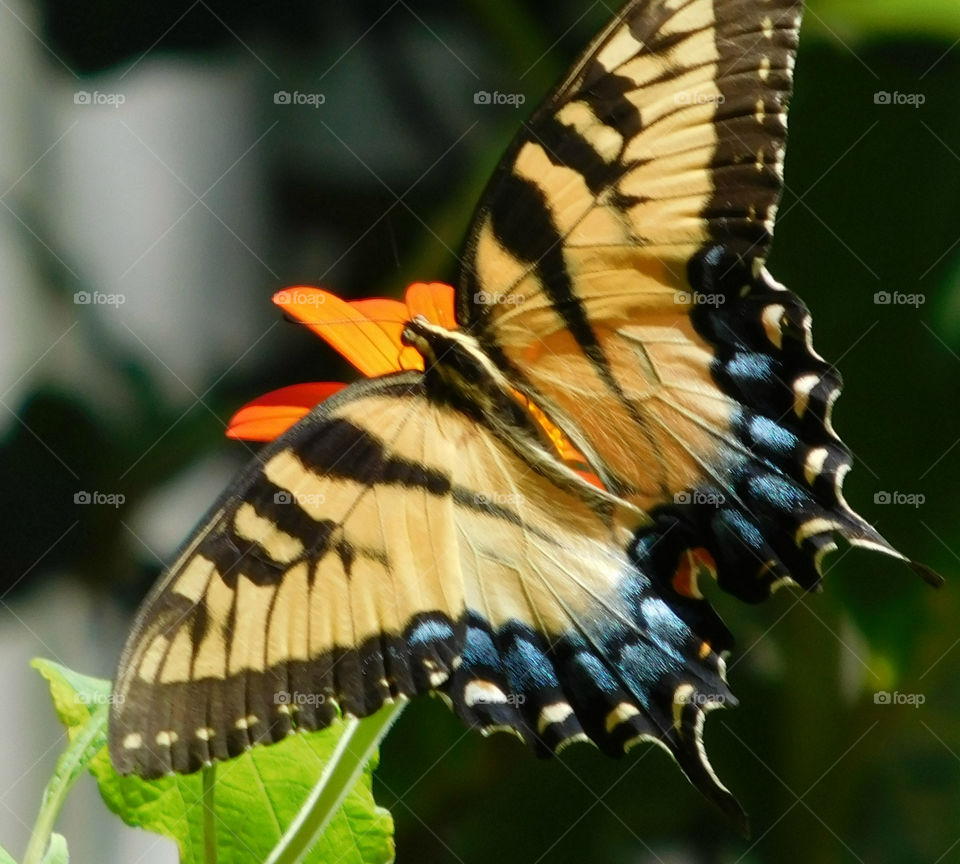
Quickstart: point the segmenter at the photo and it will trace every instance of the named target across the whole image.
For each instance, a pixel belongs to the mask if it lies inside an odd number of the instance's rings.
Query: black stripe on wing
[[[552,218],[542,188],[526,179],[511,175],[504,179],[500,194],[491,202],[490,218],[494,234],[501,245],[519,261],[530,264],[548,298],[581,349],[613,392],[627,404],[571,279],[564,258],[562,237]]]
[[[716,84],[720,92],[714,123],[717,128],[717,145],[710,169],[715,193],[702,211],[713,239],[728,252],[747,260],[764,259],[768,253],[782,189],[787,130],[787,112],[793,84],[793,73],[803,5],[797,0],[773,0],[759,4],[754,0],[726,0],[720,2],[715,36],[720,58]]]
[[[461,640],[457,625],[440,611],[431,611],[412,618],[402,633],[369,639],[360,645],[336,646],[307,660],[294,661],[262,671],[185,681],[160,683],[134,679],[125,696],[126,710],[113,710],[110,726],[110,753],[116,771],[154,778],[172,772],[191,773],[212,762],[238,756],[254,745],[278,742],[293,732],[323,729],[343,714],[365,718],[387,703],[436,688],[439,678],[449,675],[459,655]]]

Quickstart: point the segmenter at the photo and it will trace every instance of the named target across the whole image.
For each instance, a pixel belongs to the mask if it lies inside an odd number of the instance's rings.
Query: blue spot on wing
[[[573,656],[570,665],[577,675],[574,679],[578,683],[588,682],[606,692],[615,692],[619,686],[606,665],[593,654],[578,650]]]
[[[499,671],[501,665],[499,652],[489,631],[477,626],[468,626],[461,662],[464,667],[483,667]]]
[[[753,352],[742,352],[734,354],[727,362],[726,369],[729,375],[742,384],[751,384],[767,382],[773,378],[775,362],[773,358],[767,355]]]
[[[434,619],[419,622],[407,637],[410,644],[414,646],[420,646],[451,639],[455,636],[452,626],[448,622]]]
[[[516,692],[526,694],[539,689],[559,687],[559,682],[547,657],[531,641],[517,637],[504,654],[504,664],[511,686]]]
[[[757,552],[767,546],[766,542],[760,529],[739,510],[720,510],[712,521],[716,536],[721,545],[730,544],[735,545],[739,544]]]
[[[784,458],[788,458],[800,444],[797,437],[774,421],[763,416],[753,415],[748,422],[748,435],[753,443],[763,448],[768,454]]]
[[[751,477],[748,482],[748,486],[751,496],[781,511],[793,512],[809,508],[812,503],[811,497],[794,483],[788,479],[767,473]]]

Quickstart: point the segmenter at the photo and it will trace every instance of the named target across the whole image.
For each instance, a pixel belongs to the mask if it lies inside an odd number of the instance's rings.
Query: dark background
[[[289,284],[322,284],[345,296],[399,296],[409,280],[452,279],[456,252],[482,185],[513,133],[613,9],[574,2],[167,2],[132,4],[102,0],[52,0],[0,9],[0,23],[28,58],[4,78],[3,141],[26,129],[25,144],[0,151],[0,224],[8,257],[1,386],[5,420],[0,441],[0,578],[5,627],[37,654],[59,653],[88,672],[110,676],[126,619],[176,545],[248,453],[222,436],[235,408],[267,390],[299,381],[344,379],[352,373],[316,339],[281,321],[269,295]],[[715,768],[751,814],[755,840],[746,843],[688,784],[660,750],[641,750],[618,762],[576,747],[559,759],[539,762],[512,738],[468,734],[438,702],[424,698],[409,707],[383,748],[377,795],[396,817],[399,860],[450,862],[943,862],[960,859],[960,702],[957,688],[960,381],[960,112],[960,14],[947,3],[824,3],[810,8],[801,41],[783,202],[771,270],[808,301],[818,351],[837,364],[847,382],[833,419],[858,460],[846,484],[847,499],[904,552],[946,574],[946,587],[935,593],[897,563],[858,551],[833,555],[823,595],[783,593],[755,609],[716,599],[739,644],[728,665],[740,708],[712,715],[705,735]],[[16,729],[43,707],[26,672],[5,667]],[[110,149],[129,135],[157,158],[149,176]],[[524,107],[474,105],[476,90],[522,92]],[[324,94],[320,108],[274,104],[278,90]],[[75,103],[79,91],[126,94],[119,108]],[[78,491],[124,495],[120,507],[76,504]],[[0,802],[29,815],[37,805],[23,784]],[[922,106],[876,104],[880,91],[923,95]],[[190,116],[194,83],[211,81],[216,95]],[[922,296],[920,306],[875,303],[878,291]],[[884,691],[923,697],[922,706],[876,704]],[[130,246],[110,225],[140,225],[148,242]],[[76,303],[83,291],[124,296],[122,305]],[[77,621],[55,600],[66,592],[77,601]],[[70,634],[80,631],[91,648],[73,652]],[[34,769],[42,784],[57,750]]]

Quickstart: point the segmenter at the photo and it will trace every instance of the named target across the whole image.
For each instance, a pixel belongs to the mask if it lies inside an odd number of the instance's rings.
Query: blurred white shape
[[[135,538],[131,542],[140,544],[136,554],[151,563],[170,563],[179,547],[183,544],[204,514],[236,475],[239,467],[236,459],[230,456],[251,456],[256,450],[256,445],[247,445],[252,451],[245,450],[243,443],[224,439],[221,454],[214,458],[205,459],[191,465],[183,472],[170,478],[167,483],[153,491],[147,501],[132,516],[128,525]]]
[[[30,368],[41,356],[46,347],[42,338],[46,329],[38,299],[41,281],[27,243],[29,229],[22,224],[17,202],[26,192],[39,166],[35,164],[56,137],[45,141],[43,134],[40,76],[42,46],[38,44],[27,28],[37,26],[33,7],[17,0],[11,0],[0,8],[0,79],[5,83],[0,89],[0,259],[3,263],[0,288],[3,299],[3,313],[0,317],[0,399],[13,410],[31,384]],[[15,420],[10,412],[0,408],[0,434],[4,434]]]
[[[51,231],[59,239],[65,258],[84,281],[75,298],[78,314],[95,315],[109,337],[140,358],[170,398],[188,403],[201,394],[213,371],[224,374],[275,321],[253,302],[261,296],[264,310],[277,281],[268,264],[263,232],[264,190],[262,160],[269,147],[271,122],[255,120],[249,107],[260,67],[246,53],[208,63],[152,54],[132,68],[77,81],[61,76],[53,98],[55,125],[71,130],[51,155],[45,198]]]

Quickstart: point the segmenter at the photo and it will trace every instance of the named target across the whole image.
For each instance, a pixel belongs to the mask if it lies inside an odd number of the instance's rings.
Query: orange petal
[[[445,327],[451,331],[458,328],[454,312],[454,299],[455,293],[453,287],[443,283],[412,283],[405,292],[406,321],[422,314],[429,322]],[[422,356],[412,347],[406,345],[400,355],[400,361],[405,369],[423,370],[424,364]]]
[[[380,327],[390,340],[396,353],[398,368],[405,370],[423,371],[424,366],[423,358],[415,348],[403,344],[401,336],[406,323],[413,316],[406,304],[396,300],[381,298],[369,298],[350,302],[350,306],[360,312]]]
[[[403,370],[398,355],[402,346],[382,327],[366,315],[364,311],[326,291],[308,286],[296,286],[278,292],[273,299],[285,312],[304,324],[327,342],[367,377],[375,377]],[[392,303],[403,308],[397,301],[376,301],[380,303]]]
[[[324,382],[288,386],[268,393],[243,406],[230,420],[226,433],[229,438],[254,441],[270,441],[282,434],[303,417],[319,403],[343,389],[347,385],[337,382]]]
[[[360,312],[369,319],[377,323],[383,322],[402,326],[410,317],[406,304],[396,300],[384,298],[365,298],[365,299],[350,301],[349,305]]]
[[[405,302],[411,318],[421,314],[430,322],[444,327],[450,330],[458,329],[458,325],[456,320],[454,303],[455,295],[455,289],[451,286],[444,283],[436,282],[432,283],[413,283],[407,289],[405,295]]]

